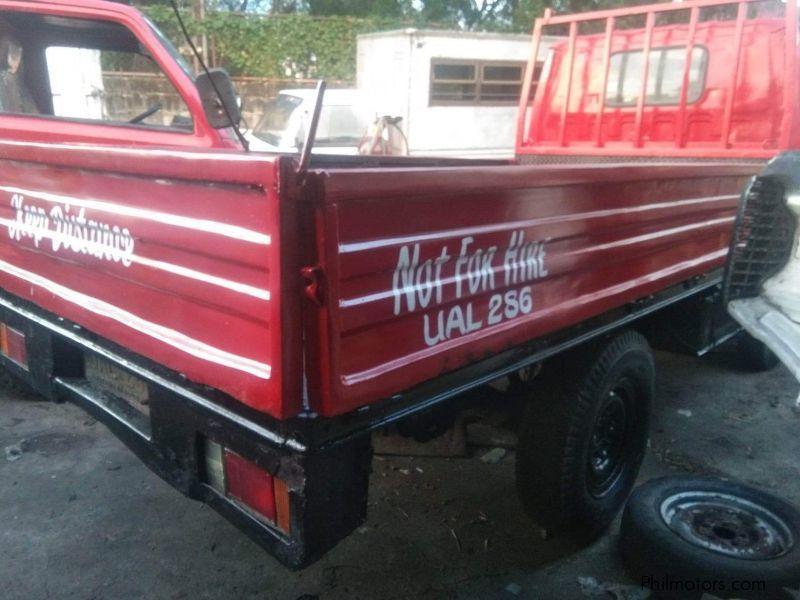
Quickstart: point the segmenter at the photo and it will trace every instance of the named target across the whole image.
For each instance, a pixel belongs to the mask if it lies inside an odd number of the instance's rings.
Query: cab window
[[[645,105],[679,105],[687,49],[683,47],[670,47],[668,48],[653,48],[649,55]],[[640,50],[615,53],[611,55],[608,82],[606,90],[606,102],[608,106],[636,106],[640,95],[644,60],[644,52]],[[706,48],[696,45],[692,50],[689,71],[686,104],[696,103],[700,98],[704,89],[708,57],[708,52]]]
[[[32,115],[126,126],[172,129],[184,132],[193,131],[193,123],[187,106],[168,78],[132,33],[122,25],[111,22],[4,11],[0,13],[0,112]]]

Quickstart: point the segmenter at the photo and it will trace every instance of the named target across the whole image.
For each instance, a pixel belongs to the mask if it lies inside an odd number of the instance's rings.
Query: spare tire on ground
[[[655,598],[694,599],[706,593],[722,598],[753,598],[773,600],[793,597],[783,590],[800,586],[800,511],[784,500],[752,487],[719,479],[700,477],[665,477],[649,481],[634,490],[623,513],[620,543],[626,568],[643,588],[650,588]]]

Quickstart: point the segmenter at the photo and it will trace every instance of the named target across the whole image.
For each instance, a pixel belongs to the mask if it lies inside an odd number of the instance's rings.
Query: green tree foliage
[[[209,54],[214,65],[226,67],[232,74],[281,78],[323,78],[342,81],[354,81],[356,61],[356,38],[358,34],[409,27],[530,32],[535,19],[549,6],[559,13],[579,12],[629,3],[641,3],[649,0],[177,0],[192,35],[204,34],[211,47]],[[183,41],[169,0],[143,0],[140,5],[188,57],[188,46]],[[199,19],[198,5],[205,1],[205,19]]]
[[[186,11],[181,13],[192,35],[207,34],[214,64],[225,67],[231,74],[280,78],[323,78],[350,82],[355,78],[356,36],[360,33],[395,29],[406,23],[398,18],[380,17],[363,18],[347,17],[314,17],[303,14],[265,15],[247,15],[229,12],[210,12],[201,22]],[[187,44],[183,42],[173,12],[166,7],[152,6],[145,9],[148,14],[182,51],[188,52]]]
[[[396,18],[408,16],[412,9],[410,3],[403,0],[308,0],[308,13],[313,16],[349,16],[365,18],[370,17],[385,17]]]
[[[511,28],[514,14],[518,8],[519,0],[423,0],[420,5],[418,19],[423,22],[434,22],[448,25],[455,28],[471,30],[502,30]]]

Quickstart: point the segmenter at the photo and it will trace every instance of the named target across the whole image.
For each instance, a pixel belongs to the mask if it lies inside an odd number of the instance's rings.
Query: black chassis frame
[[[249,408],[214,389],[189,382],[184,377],[91,332],[0,290],[0,321],[26,334],[29,369],[0,354],[2,365],[48,399],[73,402],[109,428],[124,443],[154,472],[186,496],[207,503],[290,569],[301,569],[318,559],[365,520],[371,459],[370,432],[463,396],[468,391],[641,320],[657,318],[658,311],[682,301],[718,295],[722,272],[718,270],[682,283],[559,332],[510,349],[366,407],[336,418],[319,418],[310,413],[282,422]],[[287,483],[290,491],[290,534],[280,531],[205,483],[204,437],[231,449]],[[150,419],[133,410],[119,409],[126,403],[90,386],[84,374],[84,357],[92,353],[148,383]]]

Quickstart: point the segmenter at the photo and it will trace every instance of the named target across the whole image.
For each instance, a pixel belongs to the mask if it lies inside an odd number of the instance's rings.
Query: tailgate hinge
[[[321,266],[317,265],[315,266],[307,266],[300,269],[301,275],[305,281],[303,292],[307,298],[319,306],[324,306],[322,283],[323,279],[323,270]]]

